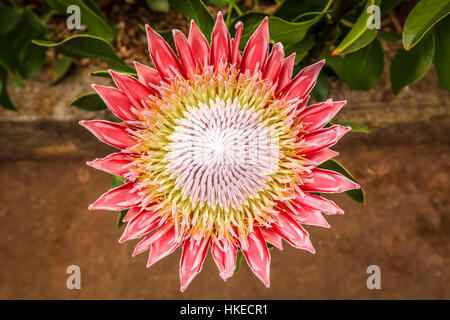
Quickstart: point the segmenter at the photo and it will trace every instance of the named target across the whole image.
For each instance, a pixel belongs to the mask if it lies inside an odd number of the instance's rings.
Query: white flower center
[[[166,148],[168,152],[165,158],[167,169],[176,180],[176,189],[182,189],[183,199],[189,199],[194,206],[198,203],[202,206],[206,203],[214,209],[217,205],[225,209],[232,207],[236,209],[242,209],[242,205],[248,204],[247,199],[257,197],[259,191],[267,190],[267,182],[271,180],[271,175],[277,172],[279,159],[278,137],[275,136],[273,128],[267,126],[261,116],[261,111],[257,112],[245,105],[241,106],[238,101],[223,101],[218,98],[216,101],[210,101],[209,105],[199,103],[198,107],[187,107],[183,118],[176,120],[176,125],[172,134],[169,138],[170,142]]]

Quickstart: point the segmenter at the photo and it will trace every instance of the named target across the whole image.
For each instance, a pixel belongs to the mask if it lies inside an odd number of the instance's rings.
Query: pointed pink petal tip
[[[263,69],[263,79],[267,79],[273,83],[276,83],[279,78],[283,62],[284,56],[284,52],[282,44],[279,42],[273,45],[272,50]]]
[[[235,267],[236,263],[237,247],[233,243],[224,241],[217,240],[217,243],[214,242],[211,243],[211,254],[219,270],[219,274],[221,278],[225,281],[234,274]],[[222,244],[219,247],[218,243]]]
[[[280,49],[284,49],[284,47],[282,43],[280,42],[278,42],[274,44],[272,48],[272,50],[275,48]]]
[[[127,166],[131,163],[128,159],[126,154],[122,153],[114,153],[102,158],[98,158],[94,160],[86,162],[86,166],[87,165],[98,170],[101,170],[105,172],[120,176],[123,176],[130,171],[129,166]]]
[[[268,17],[266,16],[262,21],[260,24],[258,28],[262,27],[263,28],[267,30],[267,34],[269,32],[268,25]]]
[[[173,229],[164,235],[158,240],[154,242],[151,246],[148,260],[146,268],[149,268],[157,262],[174,252],[178,247],[180,245],[181,241],[177,239]]]
[[[276,95],[280,94],[281,91],[287,86],[291,79],[295,60],[296,54],[295,52],[283,59],[282,64],[279,75],[277,88],[276,91]]]
[[[203,68],[204,66],[208,65],[210,53],[210,48],[208,42],[203,34],[199,29],[194,20],[191,20],[191,23],[188,36],[188,42],[192,52],[193,57],[200,68]]]
[[[316,254],[316,251],[313,246],[309,238],[305,241],[303,248],[304,249],[309,252],[313,254]]]
[[[246,250],[242,248],[242,251],[247,263],[250,267],[255,275],[262,281],[267,288],[271,287],[270,286],[270,254],[266,242],[258,228],[254,228],[253,232],[249,233],[247,237],[248,247]]]
[[[301,118],[304,125],[303,129],[306,131],[311,132],[315,131],[321,128],[329,122],[342,108],[346,103],[346,101],[337,101],[333,102],[331,98],[325,101],[308,107],[303,110],[299,117]]]
[[[274,231],[284,238],[287,242],[293,246],[293,247],[306,250],[310,252],[315,252],[310,241],[308,232],[302,228],[302,226],[298,223],[289,215],[285,213],[279,213],[277,222],[272,225]]]
[[[339,138],[339,139],[346,133],[352,129],[350,126],[339,126],[333,130],[337,131],[336,132]]]
[[[219,272],[219,276],[223,279],[224,282],[228,280],[230,278],[231,278],[234,272]]]
[[[135,140],[126,130],[123,124],[100,120],[83,120],[78,123],[90,131],[95,136],[101,141],[119,149],[126,149],[130,147],[135,144]]]
[[[97,159],[90,161],[86,161],[86,165],[95,169],[102,170],[99,166],[98,163],[98,159]]]
[[[252,74],[255,70],[259,70],[263,69],[266,63],[269,49],[269,34],[268,21],[267,16],[261,23],[256,30],[251,36],[247,43],[243,53],[240,68],[242,73],[245,73],[248,69]]]
[[[98,199],[87,208],[90,210],[105,210],[118,211],[130,208],[135,206],[140,203],[140,197],[137,193],[133,193],[133,183],[127,183],[117,187],[109,190],[98,198]]]
[[[300,71],[294,79],[286,85],[286,87],[282,89],[285,100],[289,100],[297,98],[301,99],[308,95],[316,83],[319,74],[326,60],[323,59],[311,65],[306,67]]]
[[[299,203],[301,207],[309,208],[314,210],[318,210],[328,215],[341,214],[345,212],[332,201],[306,192],[302,195],[298,195],[294,200],[295,202]]]
[[[159,34],[149,26],[146,24],[146,28],[148,43],[149,53],[154,64],[156,68],[159,72],[161,77],[168,79],[169,78],[176,77],[179,75],[185,77],[184,71],[178,59],[170,47],[160,34]]]
[[[185,72],[188,77],[193,77],[197,72],[197,65],[190,46],[188,41],[185,36],[184,33],[176,29],[172,29],[172,33],[178,55]]]
[[[148,86],[143,84],[133,77],[129,75],[116,72],[112,70],[108,70],[111,75],[118,88],[120,88],[131,101],[135,107],[140,108],[142,107],[142,101],[146,99],[151,95],[154,95],[156,92]]]
[[[330,147],[338,142],[342,137],[346,133],[351,130],[351,127],[347,127],[338,125],[333,126],[328,128],[318,130],[311,133],[305,136],[307,146],[303,153],[307,154],[319,151],[326,148]]]
[[[283,251],[283,248],[282,237],[275,232],[270,228],[260,227],[260,230],[262,234],[265,241],[277,248],[281,251]]]
[[[209,246],[209,238],[204,238],[198,242],[191,239],[193,238],[189,238],[184,242],[182,256],[180,262],[180,273],[181,291],[183,292],[197,275],[201,271],[203,263],[205,259]]]
[[[154,232],[150,235],[146,237],[136,245],[134,250],[132,254],[133,257],[143,252],[148,250],[155,242],[160,240],[165,237],[167,237],[166,233],[169,233],[169,238],[172,233],[172,239],[174,232],[172,223],[166,223],[165,225],[161,226]],[[164,242],[167,243],[167,241]]]
[[[157,215],[153,214],[147,211],[129,222],[126,227],[124,232],[119,240],[119,243],[122,243],[126,241],[136,239],[150,232],[155,229],[158,225],[160,221]]]
[[[154,86],[159,86],[162,80],[158,71],[157,70],[145,65],[138,62],[139,61],[133,61],[138,77],[138,81],[150,87],[153,85]]]
[[[312,170],[311,176],[302,186],[302,190],[309,192],[338,193],[360,188],[360,185],[352,180],[337,172],[318,168]]]
[[[219,10],[217,17],[211,36],[211,44],[210,57],[209,59],[212,66],[213,64],[215,68],[224,63],[228,63],[230,61],[231,57],[230,36],[228,28],[225,23],[222,14]]]
[[[339,155],[339,152],[326,148],[319,151],[308,154],[306,158],[310,161],[312,165],[317,166],[325,162],[326,161],[336,157]]]
[[[117,75],[120,74],[112,69],[107,69],[108,73],[112,76],[115,75]]]
[[[314,63],[307,68],[312,67],[312,69],[318,72],[322,69],[326,62],[326,59],[321,59],[323,60],[320,60]]]

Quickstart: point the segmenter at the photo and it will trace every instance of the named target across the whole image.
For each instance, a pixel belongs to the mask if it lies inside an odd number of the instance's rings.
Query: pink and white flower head
[[[133,256],[149,250],[148,267],[171,253],[179,246],[183,247],[180,265],[181,291],[185,289],[199,272],[209,248],[223,280],[233,275],[237,251],[241,250],[249,266],[265,285],[269,288],[270,256],[266,242],[282,250],[282,239],[297,248],[315,253],[307,232],[302,225],[329,226],[321,213],[331,215],[344,213],[334,202],[312,194],[342,192],[360,187],[356,183],[335,172],[315,167],[339,154],[329,149],[351,128],[337,125],[323,128],[344,105],[346,101],[327,101],[307,107],[308,96],[323,65],[323,60],[303,69],[295,78],[291,79],[294,62],[294,54],[285,58],[282,43],[275,43],[269,55],[269,40],[268,19],[263,20],[248,42],[241,56],[239,48],[243,24],[238,22],[235,39],[231,38],[220,11],[212,33],[211,46],[192,20],[188,38],[178,30],[172,31],[178,57],[158,33],[146,25],[150,54],[156,69],[135,62],[138,79],[112,71],[111,75],[119,89],[96,85],[92,86],[114,114],[124,121],[119,123],[96,120],[79,122],[100,140],[121,150],[104,158],[88,162],[90,166],[125,178],[125,184],[108,191],[90,206],[91,210],[129,210],[123,221],[128,223],[119,242],[142,238],[135,248]]]

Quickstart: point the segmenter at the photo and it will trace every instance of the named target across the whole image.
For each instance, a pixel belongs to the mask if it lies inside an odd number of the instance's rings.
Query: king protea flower
[[[236,24],[236,36],[232,40],[220,11],[212,33],[210,45],[195,23],[191,22],[188,39],[178,29],[173,32],[177,56],[158,33],[146,25],[150,56],[156,69],[135,62],[138,79],[112,71],[111,76],[119,89],[96,85],[92,86],[114,114],[124,121],[120,123],[97,120],[79,122],[100,140],[121,150],[104,158],[88,162],[90,166],[125,178],[124,184],[105,193],[90,206],[90,210],[129,210],[123,221],[128,223],[119,242],[142,238],[135,248],[133,256],[149,250],[148,267],[171,253],[179,246],[183,247],[180,265],[181,291],[185,289],[199,272],[209,249],[224,281],[232,275],[235,267],[237,251],[241,250],[249,266],[265,285],[269,287],[270,257],[267,242],[282,250],[282,238],[294,247],[315,253],[308,234],[302,225],[329,226],[322,214],[332,215],[344,213],[334,202],[313,194],[343,192],[360,186],[336,172],[315,167],[339,154],[329,149],[351,128],[337,125],[323,128],[346,102],[330,100],[306,107],[310,92],[323,65],[323,60],[305,68],[291,81],[295,55],[284,58],[283,44],[275,43],[269,55],[269,40],[268,19],[264,20],[248,41],[242,55],[239,50],[243,24]]]

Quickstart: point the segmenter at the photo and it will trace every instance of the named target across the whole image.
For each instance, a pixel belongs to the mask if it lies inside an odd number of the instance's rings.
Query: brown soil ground
[[[448,123],[441,126],[403,127],[378,130],[369,135],[355,134],[345,137],[336,148],[343,155],[339,157],[353,172],[367,191],[367,205],[361,208],[344,195],[332,196],[347,212],[342,216],[328,217],[332,229],[309,227],[313,243],[318,253],[314,255],[293,248],[286,244],[284,251],[272,250],[271,277],[271,288],[267,290],[245,265],[239,274],[224,283],[219,276],[211,257],[207,258],[203,270],[184,294],[180,293],[178,270],[180,249],[147,271],[145,254],[132,259],[131,253],[136,242],[117,244],[121,231],[116,226],[116,214],[105,212],[88,213],[87,206],[106,190],[110,180],[108,175],[85,166],[85,160],[108,154],[110,150],[96,141],[73,122],[62,122],[57,125],[43,122],[30,129],[44,147],[35,148],[32,156],[20,159],[4,159],[0,166],[0,178],[3,184],[0,200],[4,205],[0,211],[1,224],[0,277],[0,298],[69,299],[105,298],[120,299],[296,299],[317,298],[321,299],[364,298],[375,299],[450,298],[450,229],[448,192],[450,161],[450,132]],[[66,285],[66,268],[73,263],[81,267],[82,290],[67,290]],[[366,268],[374,264],[381,267],[382,290],[368,290],[366,286]],[[21,139],[29,133],[25,131],[16,138]],[[417,136],[416,132],[427,132],[426,136]]]

